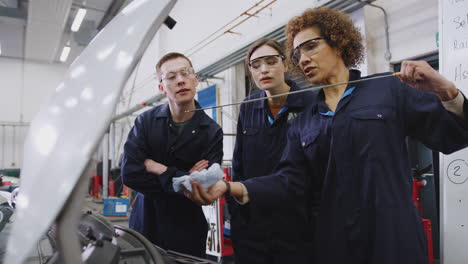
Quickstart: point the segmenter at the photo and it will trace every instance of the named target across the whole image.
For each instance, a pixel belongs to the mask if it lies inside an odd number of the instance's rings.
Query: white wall
[[[386,61],[384,57],[386,48],[385,39],[384,18],[381,10],[369,6],[365,7],[367,45],[368,49],[368,66],[369,74],[392,70],[391,63],[395,63],[404,60],[422,56],[430,53],[437,52],[436,39],[436,32],[438,32],[438,0],[408,0],[404,1],[396,0],[377,0],[374,3],[383,7],[388,13],[390,41],[390,50],[392,54],[391,62]]]
[[[0,129],[0,168],[5,167],[21,167],[21,163],[24,138],[27,132],[27,127],[14,125],[20,122],[30,122],[43,104],[45,104],[55,88],[61,80],[67,68],[57,64],[43,64],[31,62],[25,62],[15,59],[8,59],[0,57],[0,105],[2,106],[0,112]],[[12,125],[4,125],[7,123]]]
[[[7,59],[0,57],[0,78],[1,82],[0,89],[0,105],[2,105],[2,109],[0,112],[0,121],[6,121],[15,122],[22,121],[27,122],[31,121],[35,114],[39,110],[40,106],[46,103],[53,91],[62,79],[67,69],[66,67],[59,64],[46,64],[31,62],[25,62],[15,59]]]
[[[0,78],[1,82],[0,89],[0,104],[2,107],[0,111],[0,121],[20,121],[21,110],[23,102],[22,95],[23,88],[22,67],[20,61],[11,59],[0,59]]]
[[[4,123],[0,125],[0,168],[17,168],[21,167],[22,162],[23,150],[23,144],[29,128],[29,125],[25,124],[6,124]]]

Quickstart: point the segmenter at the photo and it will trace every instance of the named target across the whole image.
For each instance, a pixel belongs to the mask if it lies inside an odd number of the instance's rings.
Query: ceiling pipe
[[[272,4],[278,0],[273,0],[269,3],[262,7],[262,8],[251,14],[250,11],[259,6],[260,6],[261,3],[265,1],[266,0],[260,0],[260,1],[256,3],[251,7],[243,12],[238,16],[226,24],[196,44],[191,48],[185,52],[183,53],[188,55],[189,56],[190,56],[194,54],[199,50],[203,48],[222,36],[228,33],[236,33],[232,31],[232,30],[247,20],[253,17],[254,17],[261,11]],[[235,25],[225,30],[224,29],[234,22],[240,18],[245,17],[243,16],[247,16],[247,18],[245,18]],[[219,35],[218,36],[202,45],[200,45],[218,33],[222,31],[223,30],[225,31]]]
[[[197,75],[206,77],[213,76],[223,71],[236,64],[241,62],[245,59],[245,55],[252,42],[240,48],[236,51],[222,58],[208,66],[197,72]],[[357,0],[350,1],[348,0],[333,0],[324,5],[324,7],[335,8],[339,5],[343,8],[341,11],[346,12],[351,12],[359,8],[361,8],[367,4],[376,0],[369,0],[365,2],[361,2]],[[287,26],[282,26],[274,31],[264,36],[265,37],[276,40],[280,42],[285,40],[287,38],[284,34],[285,28]],[[347,2],[348,6],[343,6],[342,3]]]
[[[239,18],[243,16],[244,14],[248,14],[249,11],[258,6],[261,2],[266,1],[264,0],[260,0],[260,1],[256,3],[256,4],[245,11],[243,13],[227,23],[214,32],[208,36],[204,38],[204,39],[197,43],[191,48],[185,52],[184,53],[184,54],[188,54],[191,50],[195,48],[199,45],[201,44],[207,39],[213,36],[217,33],[218,33],[225,28],[235,21]]]
[[[365,3],[370,6],[376,8],[380,9],[383,13],[384,17],[385,28],[384,26],[385,31],[386,51],[384,55],[386,61],[390,61],[392,57],[392,54],[390,50],[389,31],[388,15],[386,11],[383,7],[370,3],[372,1],[367,1],[359,0],[360,2]]]

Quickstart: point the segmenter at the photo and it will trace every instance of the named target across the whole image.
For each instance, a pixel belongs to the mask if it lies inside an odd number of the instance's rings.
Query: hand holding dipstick
[[[213,109],[218,108],[236,105],[258,101],[265,100],[265,99],[279,97],[287,95],[300,93],[312,90],[314,90],[340,85],[360,82],[363,81],[378,79],[382,78],[399,76],[402,74],[399,72],[395,73],[394,73],[386,75],[367,78],[356,80],[345,82],[333,84],[318,86],[313,87],[296,91],[278,94],[271,96],[263,97],[249,100],[245,100],[245,101],[227,104],[214,106],[203,108],[198,108],[191,110],[186,110],[186,112],[192,112],[196,111]]]
[[[192,110],[188,110],[185,112],[193,112],[195,111],[212,109],[248,103],[264,100],[270,98],[279,97],[292,94],[300,93],[312,90],[316,90],[340,85],[345,85],[353,83],[390,77],[399,77],[401,81],[416,89],[433,92],[443,101],[451,100],[458,95],[458,91],[452,82],[449,81],[436,71],[425,61],[404,61],[402,64],[402,68],[400,72],[368,78],[366,78],[333,84],[312,87],[310,88],[264,97],[233,103],[202,108],[197,108]]]

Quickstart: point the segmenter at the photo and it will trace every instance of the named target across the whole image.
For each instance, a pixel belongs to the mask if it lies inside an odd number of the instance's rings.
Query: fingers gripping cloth
[[[212,185],[224,177],[224,173],[219,164],[214,163],[207,169],[200,171],[195,171],[189,175],[173,178],[173,187],[176,192],[182,191],[182,184],[188,191],[192,192],[192,186],[190,180],[196,181],[202,184],[203,188],[206,190]]]

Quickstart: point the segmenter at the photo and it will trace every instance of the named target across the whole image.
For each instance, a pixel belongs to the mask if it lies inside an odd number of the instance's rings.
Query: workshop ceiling
[[[66,63],[71,63],[75,58],[87,45],[105,24],[111,20],[122,7],[133,0],[19,0],[0,0],[0,40],[1,56],[9,58],[22,59],[49,63],[58,62],[63,49],[67,45],[71,47],[71,51]],[[86,14],[80,28],[77,32],[71,32],[70,28],[80,7],[86,9]]]

